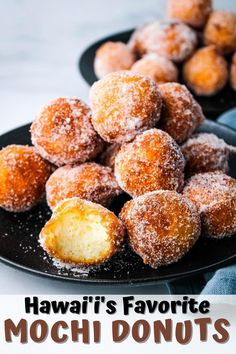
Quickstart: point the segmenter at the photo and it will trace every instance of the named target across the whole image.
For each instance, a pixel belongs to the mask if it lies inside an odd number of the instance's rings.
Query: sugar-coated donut
[[[157,84],[168,82],[174,82],[178,80],[178,70],[175,64],[167,58],[163,56],[153,53],[151,53],[146,55],[142,58],[135,62],[133,66],[131,67],[131,71],[138,72],[153,79]]]
[[[111,169],[93,162],[90,163],[86,163],[76,166],[67,165],[59,168],[53,173],[47,182],[46,187],[46,194],[48,203],[51,209],[54,209],[58,203],[67,198],[77,197],[91,201],[108,207],[113,198],[121,193],[121,190],[117,182]]]
[[[232,147],[225,143],[223,139],[218,138],[215,134],[209,133],[201,133],[195,135],[188,139],[186,143],[182,145],[181,149],[186,161],[185,171],[188,177],[198,173],[208,172],[220,170],[226,173],[229,171],[229,157]],[[236,147],[235,150],[236,153]]]
[[[167,11],[168,15],[170,18],[179,20],[187,24],[196,28],[200,28],[203,27],[212,9],[212,1],[210,0],[168,0]]]
[[[200,106],[189,91],[185,86],[178,83],[167,83],[159,86],[163,100],[163,104],[161,118],[159,126],[176,140],[177,143],[181,143],[191,136],[194,131],[202,124],[204,120],[204,116],[202,110]]]
[[[183,23],[171,21],[156,21],[148,24],[139,30],[136,34],[136,49],[139,50],[141,55],[145,53],[154,53],[162,55],[175,62],[181,62],[191,55],[194,50],[197,43],[197,37],[195,32],[189,27]]]
[[[45,159],[58,166],[75,163],[81,163],[89,160],[93,158],[102,150],[103,146],[102,140],[95,131],[91,123],[91,112],[89,108],[85,103],[78,99],[58,98],[51,102],[43,108],[39,115],[32,124],[31,129],[32,141],[38,151]]]
[[[211,12],[211,13],[206,24],[204,31],[204,40],[206,45],[213,44],[218,50],[224,54],[233,53],[236,49],[236,14],[232,12],[223,11],[219,10],[215,10]]]
[[[40,201],[45,192],[45,184],[51,173],[51,167],[36,151],[34,147],[18,145],[10,145],[0,151],[0,207],[8,211],[15,212],[23,212],[29,210]]]
[[[236,91],[236,51],[233,56],[232,61],[230,73],[230,80],[232,88]]]
[[[105,149],[99,157],[99,162],[103,165],[110,167],[113,171],[114,170],[115,162],[115,158],[118,153],[120,149],[121,145],[119,144],[114,143],[107,147],[107,149]]]
[[[184,79],[187,85],[198,95],[206,96],[210,96],[215,94],[219,92],[225,85],[228,79],[228,74],[227,63],[223,56],[219,54],[214,46],[210,46],[198,49],[193,55],[184,65],[183,69],[183,73]]]
[[[98,78],[102,78],[107,74],[116,71],[122,70],[126,70],[130,69],[135,60],[135,57],[130,48],[125,44],[121,42],[113,42],[109,41],[100,46],[96,53],[94,62],[94,66],[95,72]]]
[[[126,203],[121,211],[120,216],[126,226],[130,243],[134,251],[143,259],[144,263],[154,268],[172,263],[177,261],[186,254],[195,243],[200,235],[200,220],[199,215],[195,206],[191,201],[174,191],[162,191],[164,190],[147,193]]]
[[[120,71],[109,74],[102,79],[94,83],[90,92],[90,97],[92,109],[92,122],[96,130],[103,139],[108,142],[114,142],[121,143],[132,140],[139,133],[155,126],[160,117],[161,105],[161,96],[158,87],[154,81],[140,74],[129,71]]]
[[[221,238],[233,235],[236,231],[236,180],[228,176],[221,172],[217,171],[218,172],[211,172],[198,174],[190,178],[183,191],[183,194],[194,202],[199,211],[201,217],[203,237]]]
[[[77,265],[94,265],[102,263],[109,259],[119,248],[124,240],[125,230],[121,221],[109,210],[98,204],[77,198],[71,198],[65,200],[58,205],[49,221],[45,225],[40,234],[40,242],[42,246],[51,257],[66,264]]]
[[[184,168],[184,158],[178,145],[168,134],[161,130],[157,129],[151,129],[139,135],[130,143],[122,145],[115,159],[115,175],[121,188],[133,197],[141,195],[147,192],[163,189],[168,190],[181,190],[183,184],[184,176],[183,172]]]

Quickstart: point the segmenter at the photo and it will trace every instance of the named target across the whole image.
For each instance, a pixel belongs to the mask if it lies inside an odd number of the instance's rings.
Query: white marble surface
[[[42,105],[51,99],[60,96],[77,96],[87,101],[89,88],[78,74],[77,61],[80,54],[87,45],[105,35],[122,30],[128,29],[163,15],[166,1],[164,0],[48,0],[0,0],[0,134],[30,121],[35,117]],[[0,294],[35,293],[86,293],[117,292],[155,293],[166,292],[165,286],[150,286],[118,289],[114,288],[101,288],[62,282],[39,278],[33,275],[22,272],[0,263],[0,277],[1,281]],[[214,2],[217,8],[224,8],[236,10],[236,0],[219,0]]]

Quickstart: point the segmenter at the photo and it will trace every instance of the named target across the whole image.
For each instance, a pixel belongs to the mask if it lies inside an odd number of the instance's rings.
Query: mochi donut
[[[223,139],[218,138],[215,134],[209,133],[200,133],[193,136],[189,139],[182,145],[181,149],[186,161],[186,165],[185,170],[187,176],[191,176],[198,173],[208,172],[215,171],[219,170],[225,173],[229,172],[229,161],[230,153],[236,153],[236,148],[227,144]]]
[[[214,46],[207,46],[199,49],[193,54],[191,58],[186,61],[183,67],[183,75],[185,82],[194,93],[198,95],[205,96],[210,96],[214,95],[220,91],[225,85],[228,79],[228,72],[227,63],[224,57],[218,53]]]
[[[95,129],[104,140],[110,143],[123,143],[132,140],[135,136],[143,131],[155,126],[160,117],[161,105],[161,96],[158,87],[154,81],[140,74],[129,71],[119,71],[107,75],[102,79],[94,83],[90,91],[90,98],[92,110],[92,122]]]
[[[193,52],[197,44],[197,36],[194,30],[185,24],[180,22],[174,21],[155,21],[148,24],[137,30],[136,34],[133,35],[134,46],[141,56],[148,53],[153,53],[158,54],[164,56],[170,60],[178,63],[183,61],[190,56]]]
[[[47,162],[39,155],[34,147],[19,145],[10,145],[0,150],[0,207],[11,212],[23,212],[29,210],[38,203],[45,193],[45,185],[51,173],[51,165]]]
[[[124,240],[125,230],[121,221],[109,210],[98,204],[75,197],[62,201],[55,209],[50,220],[45,225],[40,234],[39,239],[42,246],[47,253],[56,260],[66,264],[77,265],[84,265],[84,266],[101,264],[111,258],[113,254],[117,252]]]
[[[141,195],[145,193],[161,189],[168,190],[175,190],[179,191],[183,187],[184,175],[184,158],[179,146],[177,144],[168,134],[161,130],[157,129],[151,129],[137,136],[132,142],[122,145],[115,159],[115,176],[121,188],[126,192],[133,197]]]
[[[46,190],[47,202],[51,209],[54,209],[59,202],[68,198],[77,197],[91,201],[108,207],[113,198],[121,193],[121,190],[115,178],[111,168],[103,166],[93,162],[89,163],[85,163],[77,166],[66,165],[59,168],[51,175],[46,185]]]
[[[94,63],[94,67],[96,75],[99,79],[103,77],[107,74],[116,71],[122,70],[126,70],[130,69],[133,64],[135,60],[135,57],[130,48],[125,44],[121,42],[114,42],[108,41],[99,47],[96,53]]]
[[[225,237],[230,236],[236,233],[236,180],[219,171],[215,172],[212,172],[197,174],[189,179],[183,191],[184,196],[188,197],[198,208],[201,218],[203,236],[219,239]]]
[[[232,12],[225,11],[219,10],[215,10],[211,12],[211,13],[206,24],[204,31],[204,41],[206,45],[214,45],[218,51],[224,54],[233,53],[236,49],[236,14]]]
[[[210,0],[168,0],[167,5],[167,13],[170,18],[181,21],[193,27],[198,28],[202,28],[205,24],[208,17],[212,9],[212,1]]]
[[[202,110],[200,106],[186,87],[187,86],[177,83],[167,83],[159,86],[160,91],[163,99],[163,105],[161,118],[160,122],[159,127],[168,133],[178,144],[182,143],[189,138],[192,134],[203,122],[205,118],[203,114]]]
[[[121,211],[120,216],[124,223],[127,229],[129,242],[132,248],[142,259],[144,263],[154,268],[176,262],[186,254],[195,243],[200,235],[200,217],[194,204],[187,198],[174,191],[165,191],[161,190],[147,193],[127,202]]]
[[[140,73],[151,78],[158,84],[169,82],[174,82],[178,80],[178,70],[176,65],[172,61],[165,57],[154,53],[151,53],[146,55],[142,58],[135,62],[131,68],[131,71]]]
[[[74,98],[59,98],[54,100],[44,107],[39,115],[32,124],[31,129],[32,142],[35,146],[38,152],[46,159],[57,166],[61,166],[67,164],[81,163],[94,158],[100,153],[103,148],[103,144],[102,140],[95,131],[91,123],[91,113],[90,109],[85,103],[78,99]]]

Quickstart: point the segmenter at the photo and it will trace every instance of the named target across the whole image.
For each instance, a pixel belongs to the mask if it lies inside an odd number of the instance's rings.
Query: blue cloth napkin
[[[218,270],[214,273],[207,273],[203,275],[199,275],[195,276],[195,277],[172,281],[167,284],[170,294],[191,294],[214,295],[236,295],[236,265],[232,265]],[[236,129],[236,108],[226,112],[218,118],[218,122],[227,125],[232,128]]]

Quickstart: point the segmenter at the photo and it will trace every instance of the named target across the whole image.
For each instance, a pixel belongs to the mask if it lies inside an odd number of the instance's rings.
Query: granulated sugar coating
[[[179,147],[173,139],[166,133],[157,129],[151,129],[139,135],[130,143],[123,144],[115,159],[115,175],[121,188],[133,197],[152,191],[161,189],[168,190],[180,190],[183,186],[184,176],[183,172],[184,168],[184,158]]]
[[[110,41],[103,44],[96,52],[94,63],[94,67],[97,78],[101,78],[109,73],[121,70],[126,70],[130,69],[133,64],[135,60],[134,55],[131,50],[127,45],[122,42],[112,42]]]
[[[115,178],[111,168],[100,165],[96,163],[85,163],[78,166],[69,166],[69,165],[61,167],[54,172],[49,179],[46,185],[46,193],[49,206],[53,209],[61,201],[66,198],[79,197],[108,207],[113,198],[121,193],[121,190]]]
[[[187,198],[173,191],[162,191],[164,190],[147,193],[126,203],[121,212],[120,216],[124,223],[127,229],[130,243],[135,252],[143,259],[144,263],[149,265],[154,268],[162,265],[166,265],[177,261],[186,254],[195,243],[200,235],[200,219],[195,205]]]
[[[45,193],[45,184],[51,173],[51,167],[49,163],[43,160],[34,147],[15,145],[10,145],[0,151],[0,207],[12,212],[23,212],[28,210],[38,203]]]
[[[217,172],[213,172],[198,174],[189,179],[183,191],[184,196],[188,197],[197,206],[200,213],[202,224],[202,230],[203,236],[217,238],[221,238],[233,235],[236,231],[236,180],[219,171]]]
[[[159,125],[161,129],[162,129],[172,136],[175,141],[180,144],[189,138],[196,129],[203,123],[205,118],[201,108],[190,92],[185,86],[178,83],[166,83],[159,86],[163,100],[163,105],[161,119]]]
[[[113,142],[122,143],[132,140],[137,134],[155,126],[160,117],[161,105],[161,96],[158,87],[154,81],[140,74],[127,71],[121,71],[109,74],[99,81],[94,83],[90,91],[90,98],[92,109],[92,122],[96,130],[102,138],[108,142]]]
[[[177,67],[172,61],[165,57],[154,53],[151,53],[146,55],[142,58],[134,63],[135,64],[131,67],[131,71],[137,72],[149,77],[159,84],[167,82],[171,82],[179,80],[178,79],[178,71]]]
[[[194,27],[199,28],[203,27],[212,9],[212,0],[168,0],[167,5],[167,13],[170,18],[177,19],[189,25]]]
[[[145,26],[136,32],[136,47],[140,52],[141,55],[145,53],[154,53],[162,55],[175,62],[181,62],[191,55],[197,44],[197,37],[195,32],[189,27],[183,23],[178,22],[162,21],[157,21],[150,23]]]
[[[102,150],[103,145],[102,140],[95,131],[91,123],[91,112],[88,106],[80,100],[75,98],[71,99],[67,98],[58,98],[44,107],[38,117],[36,118],[31,127],[32,141],[39,153],[46,159],[58,166],[68,164],[84,162],[93,158]]]
[[[184,144],[182,145],[181,149],[185,158],[186,162],[185,172],[187,176],[191,176],[198,173],[208,172],[220,170],[226,173],[229,171],[229,158],[230,152],[236,153],[236,148],[228,145],[224,140],[219,138],[214,134],[205,133],[201,133],[193,136]]]

